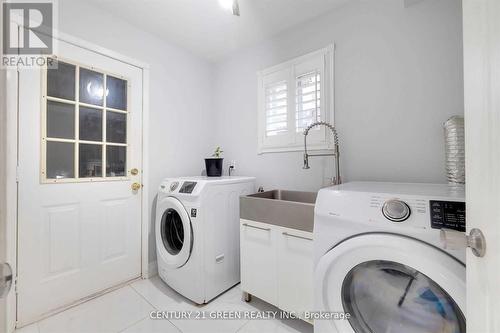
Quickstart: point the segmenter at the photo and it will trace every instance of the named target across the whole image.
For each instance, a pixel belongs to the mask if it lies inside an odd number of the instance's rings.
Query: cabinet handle
[[[262,230],[268,231],[272,230],[270,228],[266,228],[255,226],[245,223],[244,222],[243,226],[249,227]]]
[[[281,233],[286,236],[302,239],[313,241],[313,239],[312,238],[296,235],[285,232]]]

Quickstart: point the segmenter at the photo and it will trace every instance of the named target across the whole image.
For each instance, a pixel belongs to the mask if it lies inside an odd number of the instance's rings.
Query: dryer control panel
[[[405,202],[401,200],[396,199],[386,200],[382,207],[382,212],[385,217],[389,220],[395,222],[403,222],[409,218],[411,214],[411,210],[409,205]]]
[[[447,201],[438,201],[432,200],[429,202],[430,210],[431,227],[435,229],[439,229],[444,228],[465,232],[466,230],[465,206],[465,202]]]

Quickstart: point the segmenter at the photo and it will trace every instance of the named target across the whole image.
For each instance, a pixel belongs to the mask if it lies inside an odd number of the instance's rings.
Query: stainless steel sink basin
[[[314,209],[317,193],[315,192],[292,191],[284,190],[273,190],[240,197],[240,217],[243,219],[271,224],[304,231],[312,232],[314,224]]]

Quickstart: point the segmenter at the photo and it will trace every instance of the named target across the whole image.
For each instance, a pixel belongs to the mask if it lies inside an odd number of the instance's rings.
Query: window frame
[[[41,132],[40,145],[40,184],[68,183],[86,183],[97,182],[128,181],[132,178],[129,168],[131,154],[130,139],[130,79],[122,75],[110,72],[94,66],[90,66],[70,59],[59,57],[54,55],[50,58],[75,66],[75,100],[71,100],[55,97],[48,96],[47,91],[48,86],[47,81],[48,71],[47,67],[42,68],[41,73],[41,115],[40,128]],[[102,106],[85,103],[79,101],[79,90],[80,68],[97,72],[103,75],[103,79],[104,87],[106,87],[107,76],[111,76],[126,81],[127,93],[127,109],[123,110],[107,107],[106,96],[103,96],[103,102]],[[73,106],[75,119],[75,135],[74,139],[53,138],[47,138],[47,101],[51,101]],[[53,142],[72,143],[74,146],[74,177],[57,179],[51,178],[47,178],[47,142]],[[86,144],[98,145],[102,147],[102,177],[79,177],[79,143]],[[79,114],[79,106],[102,110],[102,141],[79,140],[79,127],[80,123]],[[126,115],[126,143],[119,143],[107,142],[106,124],[106,116],[107,112],[114,112]],[[125,176],[106,176],[107,160],[107,146],[113,146],[126,147],[126,151]]]
[[[320,107],[321,120],[334,124],[334,43],[323,48],[284,62],[280,64],[267,68],[258,72],[258,117],[258,154],[282,152],[303,151],[303,133],[296,133],[296,106],[297,82],[296,78],[309,72],[318,71],[320,75]],[[288,103],[288,131],[284,134],[270,137],[266,137],[266,118],[265,95],[267,86],[279,81],[287,81]],[[308,137],[308,150],[333,150],[333,142],[331,135],[324,127],[320,127],[315,131],[311,131]]]

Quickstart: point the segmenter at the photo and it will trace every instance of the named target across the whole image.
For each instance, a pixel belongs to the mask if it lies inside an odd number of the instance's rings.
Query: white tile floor
[[[225,311],[277,311],[277,309],[264,302],[254,298],[251,303],[246,303],[241,300],[241,291],[239,285],[220,296],[205,306],[199,306],[189,301],[164,284],[158,276],[148,280],[141,280],[109,293],[29,326],[19,329],[14,333],[172,333],[177,332],[192,333],[198,332],[209,333],[249,333],[253,332],[260,333],[298,333],[313,332],[313,326],[300,320],[279,320],[275,319],[265,320],[179,320],[150,320],[151,311]]]

